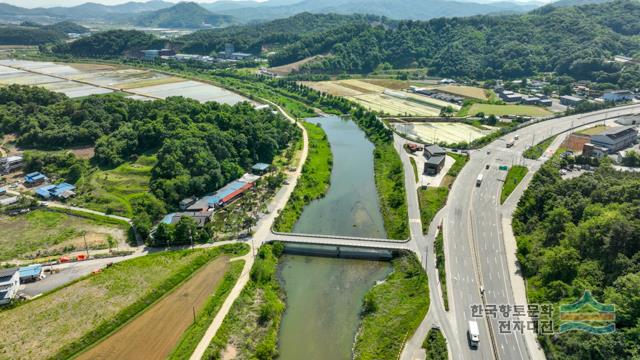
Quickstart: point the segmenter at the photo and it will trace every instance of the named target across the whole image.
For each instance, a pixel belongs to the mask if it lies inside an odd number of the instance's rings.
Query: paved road
[[[515,304],[502,233],[501,207],[499,203],[499,195],[506,172],[497,170],[498,165],[524,164],[535,172],[542,162],[523,160],[522,153],[525,149],[549,136],[567,131],[571,128],[640,110],[639,105],[586,114],[554,119],[529,126],[517,131],[519,138],[514,147],[507,149],[505,144],[514,134],[498,139],[481,150],[473,152],[470,160],[458,177],[450,193],[445,215],[444,228],[447,274],[450,294],[451,313],[455,318],[453,325],[456,336],[462,342],[466,342],[467,321],[471,319],[471,304],[481,304],[480,285],[484,286],[486,304]],[[521,334],[499,335],[497,319],[490,322],[479,321],[481,332],[480,347],[475,351],[464,345],[461,353],[453,356],[457,359],[491,359],[497,357],[501,359],[532,359],[524,338]],[[476,176],[481,173],[485,174],[481,187],[475,187]],[[495,355],[489,337],[489,325],[495,341]],[[509,203],[514,207],[517,199],[510,199]],[[487,163],[491,166],[489,170],[484,169]],[[520,191],[511,197],[521,195]]]
[[[325,245],[341,247],[352,247],[370,249],[397,250],[404,250],[413,251],[415,248],[412,241],[408,240],[403,241],[382,239],[334,236],[303,234],[296,234],[290,233],[286,234],[280,233],[271,233],[270,240],[288,243],[316,245]]]

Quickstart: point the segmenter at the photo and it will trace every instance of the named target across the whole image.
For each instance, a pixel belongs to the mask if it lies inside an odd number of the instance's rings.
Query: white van
[[[477,348],[479,343],[479,329],[478,325],[476,321],[470,321],[468,322],[469,328],[467,333],[470,345],[473,348]]]

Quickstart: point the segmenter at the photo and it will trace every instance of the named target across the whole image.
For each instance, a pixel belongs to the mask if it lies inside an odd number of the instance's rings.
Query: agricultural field
[[[488,100],[487,94],[485,89],[481,88],[468,86],[458,85],[446,85],[442,86],[433,87],[432,89],[440,91],[446,93],[459,96],[481,100]]]
[[[468,111],[469,114],[474,115],[481,112],[488,116],[492,114],[496,116],[505,116],[509,115],[514,116],[520,116],[541,117],[553,115],[553,113],[542,107],[527,105],[506,105],[484,104],[473,104]]]
[[[316,90],[337,96],[342,96],[362,105],[371,110],[394,116],[438,116],[443,107],[451,106],[455,110],[459,110],[460,106],[422,95],[399,91],[401,87],[400,83],[390,80],[378,80],[374,79],[360,80],[349,80],[328,81],[316,82],[304,82],[302,83]]]
[[[163,252],[155,253],[115,264],[98,274],[91,276],[14,308],[0,312],[0,323],[4,335],[0,340],[0,358],[21,359],[68,358],[102,338],[138,314],[165,294],[175,288],[197,270],[214,259],[228,254],[234,257],[246,252],[246,246],[231,245],[217,248]]]
[[[451,144],[461,142],[469,142],[487,135],[493,131],[490,127],[486,130],[470,125],[464,123],[442,122],[423,122],[421,123],[394,123],[393,125],[398,132],[410,138],[426,143],[446,143]]]
[[[106,249],[110,246],[124,245],[127,239],[127,228],[122,226],[47,210],[36,210],[27,214],[11,217],[0,216],[0,260],[29,259],[65,254],[78,250],[85,250],[85,238],[90,249]]]
[[[599,134],[607,130],[609,128],[605,125],[599,125],[584,129],[576,132],[576,134],[581,135],[586,135],[590,136]]]
[[[52,91],[61,92],[72,98],[83,97],[96,94],[121,93],[125,96],[140,100],[162,99],[172,96],[182,96],[203,102],[210,101],[215,101],[232,105],[240,102],[249,100],[241,95],[213,85],[172,76],[149,70],[127,68],[121,66],[98,64],[61,64],[49,62],[43,62],[16,60],[0,60],[0,86],[12,84],[35,85],[44,87]]]
[[[129,217],[133,216],[131,200],[148,193],[151,176],[151,170],[157,160],[152,156],[141,156],[135,162],[123,164],[113,169],[107,170],[95,169],[78,181],[77,186],[78,196],[71,200],[71,204],[102,212]]]

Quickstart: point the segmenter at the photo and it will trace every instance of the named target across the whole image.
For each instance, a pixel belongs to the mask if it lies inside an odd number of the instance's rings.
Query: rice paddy
[[[128,68],[118,66],[99,64],[67,64],[48,62],[28,61],[12,59],[8,60],[0,60],[0,86],[14,84],[41,86],[49,90],[62,93],[72,98],[78,98],[96,94],[119,93],[125,93],[130,98],[140,100],[149,100],[162,99],[173,96],[182,96],[202,102],[214,101],[231,105],[241,102],[250,100],[240,95],[225,89],[201,82],[193,81],[149,70]]]
[[[316,90],[337,96],[341,96],[349,99],[364,106],[370,110],[379,112],[393,116],[438,116],[442,108],[450,106],[456,111],[460,109],[460,106],[426,96],[407,92],[399,90],[397,85],[392,88],[384,87],[385,82],[376,82],[350,79],[346,80],[314,82],[302,82],[306,85]]]

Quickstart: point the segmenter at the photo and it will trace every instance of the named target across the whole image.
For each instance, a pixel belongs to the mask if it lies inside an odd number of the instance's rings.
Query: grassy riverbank
[[[282,244],[265,244],[260,249],[255,262],[251,271],[251,278],[234,304],[209,346],[203,358],[208,359],[219,359],[223,357],[223,353],[234,354],[236,359],[272,359],[277,357],[277,341],[280,322],[285,308],[284,299],[276,274],[279,258],[284,248]]]
[[[173,360],[184,359],[188,359],[191,355],[204,335],[206,331],[239,278],[245,262],[241,260],[231,262],[231,267],[225,274],[221,284],[217,288],[210,298],[205,306],[202,310],[196,317],[197,320],[184,332],[179,343],[168,358]]]
[[[382,283],[372,288],[365,296],[363,303],[363,319],[354,347],[354,359],[396,359],[402,350],[405,342],[415,331],[426,314],[429,306],[429,291],[427,277],[418,260],[411,254],[395,258],[392,262],[394,272]]]
[[[445,338],[440,330],[431,328],[429,331],[424,341],[422,346],[426,352],[426,360],[448,360],[448,354],[447,343]]]
[[[381,209],[384,221],[384,226],[387,233],[387,237],[391,239],[402,240],[407,239],[409,235],[408,224],[408,213],[406,199],[406,191],[404,185],[404,172],[401,160],[392,143],[377,143],[374,152],[374,164],[375,180],[378,193],[380,200]]]
[[[551,144],[555,140],[556,136],[552,136],[533,146],[529,148],[523,152],[523,157],[530,159],[538,159],[546,150]]]
[[[274,223],[274,230],[280,232],[291,232],[295,224],[299,218],[305,206],[312,201],[323,197],[326,193],[329,187],[331,178],[332,158],[331,150],[329,142],[324,130],[318,125],[304,122],[303,124],[307,130],[309,141],[309,149],[308,156],[302,170],[302,174],[290,198],[285,207],[276,219]]]
[[[448,292],[446,278],[446,272],[445,259],[444,248],[443,231],[440,231],[437,236],[434,242],[434,250],[435,254],[439,280],[442,293],[443,304],[446,311],[450,310],[449,309],[448,298]]]
[[[508,170],[508,173],[503,185],[500,199],[501,205],[515,189],[517,186],[527,174],[528,170],[525,166],[515,165]]]

